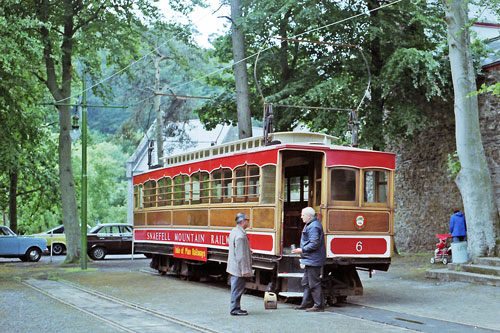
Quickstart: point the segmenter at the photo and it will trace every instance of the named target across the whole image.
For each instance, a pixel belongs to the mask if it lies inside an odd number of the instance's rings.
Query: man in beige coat
[[[245,284],[248,277],[252,276],[252,258],[248,238],[245,230],[249,224],[249,219],[247,215],[243,213],[238,213],[235,219],[237,225],[232,230],[229,237],[229,250],[227,266],[227,271],[231,276],[231,290],[230,313],[232,315],[246,315],[248,314],[246,310],[242,310],[240,306],[240,300],[245,288]]]

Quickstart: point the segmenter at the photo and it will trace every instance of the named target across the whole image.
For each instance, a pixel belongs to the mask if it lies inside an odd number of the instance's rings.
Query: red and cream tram
[[[211,275],[225,275],[228,247],[228,237],[237,213],[246,213],[251,219],[247,232],[253,253],[254,278],[246,287],[261,290],[274,290],[286,297],[301,296],[299,255],[291,254],[291,247],[299,246],[303,223],[300,218],[301,210],[310,205],[318,214],[325,232],[327,259],[322,276],[325,295],[331,303],[349,296],[362,294],[362,285],[356,270],[388,270],[393,250],[394,186],[395,154],[334,145],[335,137],[314,133],[272,133],[272,145],[264,145],[263,137],[246,139],[166,158],[166,166],[134,176],[134,244],[136,251],[152,255],[151,267],[162,273],[173,272],[185,277],[197,279]]]

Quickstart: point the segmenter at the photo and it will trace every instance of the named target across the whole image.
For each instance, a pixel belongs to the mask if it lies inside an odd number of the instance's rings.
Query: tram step
[[[303,293],[301,292],[279,292],[279,296],[286,297],[303,297]]]
[[[297,273],[288,273],[284,272],[282,273],[278,273],[278,277],[285,278],[302,278],[304,274],[304,273],[299,272]]]

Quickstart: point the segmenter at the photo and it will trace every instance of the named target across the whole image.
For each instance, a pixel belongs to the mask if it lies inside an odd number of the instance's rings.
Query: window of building
[[[364,203],[388,203],[388,178],[389,172],[381,170],[364,170]]]
[[[357,201],[357,193],[359,174],[359,170],[355,169],[345,168],[335,168],[331,170],[331,201],[336,202],[351,202],[353,203]]]

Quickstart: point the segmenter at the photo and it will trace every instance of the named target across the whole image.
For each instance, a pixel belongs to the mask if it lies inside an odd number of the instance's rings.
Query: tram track
[[[350,301],[350,302],[341,303],[334,306],[327,307],[325,312],[342,316],[359,319],[375,323],[386,325],[389,327],[400,328],[406,330],[420,332],[426,332],[433,333],[438,331],[447,332],[466,332],[470,331],[479,332],[500,332],[499,330],[494,330],[489,328],[441,319],[398,311],[389,310],[379,307],[365,305]],[[145,269],[140,269],[139,273],[150,275],[161,275],[151,270]]]
[[[162,328],[162,332],[169,332],[190,331],[199,332],[216,333],[217,331],[146,307],[82,286],[66,280],[37,280],[32,279],[20,282],[21,283],[53,299],[87,314],[106,323],[107,324],[125,332],[132,332],[130,333],[149,331],[157,326]],[[118,313],[122,313],[124,317],[137,319],[137,322],[128,321],[123,318],[114,320],[108,319],[109,312]],[[99,313],[97,304],[102,303],[103,300],[105,303],[104,307],[106,310],[104,314]],[[144,325],[145,322],[149,324]]]
[[[327,308],[327,311],[341,315],[370,321],[387,325],[411,330],[421,332],[466,332],[470,331],[479,332],[500,332],[495,330],[490,329],[477,326],[471,325],[423,316],[384,309],[378,307],[368,306],[351,302],[341,303],[341,305]]]

